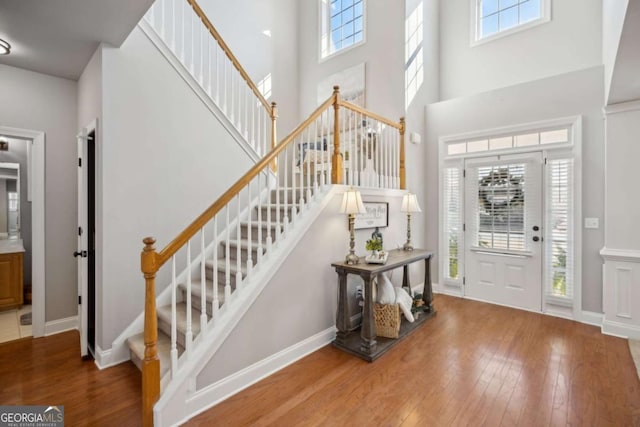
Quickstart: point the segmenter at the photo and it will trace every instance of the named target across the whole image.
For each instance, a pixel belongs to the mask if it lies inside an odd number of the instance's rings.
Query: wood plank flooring
[[[640,426],[640,386],[626,340],[602,335],[598,328],[566,320],[438,294],[435,301],[438,314],[406,340],[371,364],[327,346],[192,419],[186,424],[190,426],[224,425],[229,426],[501,426]]]
[[[100,371],[92,360],[83,361],[80,357],[79,335],[76,330],[43,338],[27,339],[0,344],[0,405],[64,405],[66,426],[141,426],[141,375],[137,368],[130,362]]]
[[[556,318],[437,294],[435,303],[439,313],[409,338],[371,364],[327,346],[192,419],[187,426],[413,426],[485,425],[560,426],[640,426],[640,386],[626,340],[602,335],[598,328]],[[82,361],[78,356],[79,341],[77,331],[51,337],[0,344],[0,404],[59,404],[65,406],[66,426],[140,426],[140,373],[130,362],[100,372],[91,361]]]

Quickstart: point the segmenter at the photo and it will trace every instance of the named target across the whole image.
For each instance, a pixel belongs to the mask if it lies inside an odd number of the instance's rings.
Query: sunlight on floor
[[[18,339],[32,336],[32,325],[20,325],[20,318],[23,314],[30,313],[32,308],[31,305],[25,305],[20,309],[16,309],[0,312],[0,343],[6,342]]]

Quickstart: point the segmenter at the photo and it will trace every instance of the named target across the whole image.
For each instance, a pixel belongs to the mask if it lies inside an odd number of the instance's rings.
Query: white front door
[[[78,289],[78,293],[79,297],[78,302],[78,325],[80,336],[81,352],[81,356],[88,356],[87,338],[88,318],[88,259],[86,255],[88,247],[86,230],[87,228],[87,190],[86,185],[87,179],[85,161],[85,150],[87,139],[87,134],[85,129],[77,138],[78,164],[77,174],[78,194],[78,227],[77,248],[74,255],[77,261]]]
[[[542,165],[540,152],[524,154],[495,156],[465,160],[465,247],[466,265],[464,294],[471,298],[536,311],[542,310],[542,184]]]

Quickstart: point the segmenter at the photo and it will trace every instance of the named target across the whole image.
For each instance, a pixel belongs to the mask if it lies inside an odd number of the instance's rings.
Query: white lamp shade
[[[411,213],[416,212],[421,212],[421,209],[418,203],[416,194],[411,193],[406,193],[403,197],[401,208],[401,212]]]
[[[366,213],[366,209],[362,201],[360,192],[353,189],[351,189],[344,193],[342,202],[341,211],[342,213],[351,214],[359,214]]]

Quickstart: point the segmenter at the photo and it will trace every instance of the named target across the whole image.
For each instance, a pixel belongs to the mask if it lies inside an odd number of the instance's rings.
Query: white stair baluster
[[[172,262],[171,303],[171,348],[170,352],[171,362],[171,379],[175,378],[177,372],[178,364],[177,335],[177,313],[176,315],[177,307],[177,294],[176,271],[176,265],[175,254],[172,258]]]
[[[258,266],[261,263],[263,254],[262,223],[262,179],[261,177],[262,173],[259,173],[257,177],[258,179],[258,194],[257,217],[257,227],[258,249],[257,262]]]
[[[219,316],[219,306],[218,283],[218,222],[217,215],[213,219],[213,256],[212,260],[213,274],[212,273],[213,289],[212,315],[215,326],[217,323]]]
[[[205,333],[207,328],[208,319],[207,312],[206,287],[206,272],[205,259],[206,261],[205,250],[206,247],[205,242],[205,231],[204,227],[200,230],[201,236],[201,254],[200,258],[201,260],[200,264],[201,268],[201,298],[200,333]]]
[[[288,176],[288,149],[285,148],[283,151],[284,157],[283,165],[284,169],[283,174],[284,201],[283,202],[283,235],[286,235],[289,225],[289,211],[288,207],[289,199]]]
[[[160,29],[159,33],[164,40],[165,37],[165,15],[166,17],[165,8],[165,0],[161,0],[160,3],[161,3],[160,24]]]
[[[186,322],[185,345],[185,350],[187,354],[191,353],[193,337],[192,324],[192,314],[191,310],[192,306],[191,300],[192,284],[192,276],[191,253],[191,241],[188,241],[187,246],[187,280],[186,303]]]
[[[171,49],[175,54],[176,50],[176,14],[176,0],[171,0],[171,14],[170,12],[171,18],[171,36],[172,34],[171,41]]]
[[[237,270],[236,277],[236,291],[241,290],[242,288],[242,258],[241,254],[240,233],[241,200],[241,193],[239,192],[236,197],[237,210],[236,223],[236,241],[237,245],[236,250],[236,266]]]
[[[225,306],[225,312],[228,308],[228,305],[230,301],[231,293],[231,274],[230,270],[231,266],[230,259],[230,223],[229,218],[230,204],[227,204],[226,209],[226,224],[225,231],[226,229],[225,254]]]
[[[247,237],[247,263],[246,261],[247,269],[247,280],[251,279],[252,268],[253,270],[252,247],[252,231],[251,227],[252,223],[252,217],[251,206],[252,202],[251,191],[251,180],[248,184],[247,189],[248,194],[247,197],[248,222]],[[240,218],[238,218],[238,224],[240,224]],[[239,240],[240,238],[240,230],[239,232]]]
[[[272,231],[272,222],[271,213],[272,199],[271,201],[272,193],[272,189],[271,178],[269,172],[269,165],[265,169],[265,178],[267,190],[266,215],[267,213],[267,237],[266,244],[267,254],[270,254],[272,247],[273,240]],[[278,196],[276,192],[276,199]]]

